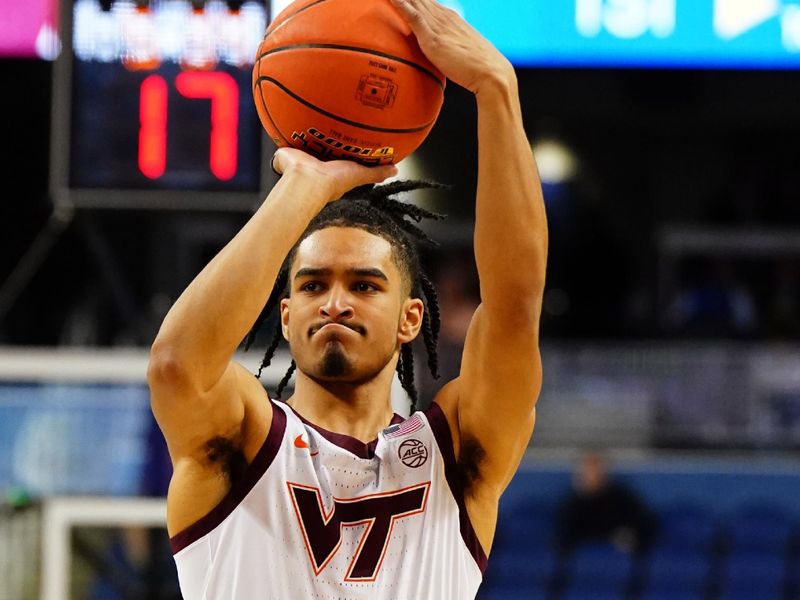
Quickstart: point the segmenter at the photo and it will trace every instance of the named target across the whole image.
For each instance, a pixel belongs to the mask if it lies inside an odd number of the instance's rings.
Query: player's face
[[[292,355],[299,370],[315,380],[358,383],[371,380],[395,359],[400,345],[413,339],[419,331],[422,317],[422,301],[410,299],[399,269],[393,258],[391,245],[385,239],[356,228],[331,227],[313,233],[299,245],[290,273],[290,297],[281,303],[281,314],[284,335],[289,342]]]

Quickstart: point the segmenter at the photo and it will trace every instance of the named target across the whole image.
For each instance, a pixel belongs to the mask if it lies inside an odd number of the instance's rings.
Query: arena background
[[[480,598],[790,599],[800,597],[800,482],[797,454],[800,438],[800,176],[796,147],[800,132],[800,5],[794,0],[522,0],[500,4],[451,1],[516,63],[525,124],[542,172],[552,242],[542,324],[544,384],[531,448],[502,502],[497,538]],[[194,14],[182,0],[153,2],[149,12],[172,11],[172,24],[195,38],[174,35],[148,52],[149,24],[136,21],[128,38],[138,45],[132,63],[119,40],[125,19],[141,15],[131,2],[64,1],[59,15],[54,2],[0,2],[2,161],[0,243],[0,599],[166,600],[180,597],[163,528],[163,496],[170,469],[150,413],[144,376],[148,349],[163,316],[188,282],[239,228],[272,180],[264,168],[272,151],[249,104],[247,72],[270,8],[258,2],[196,3]],[[470,244],[477,158],[474,100],[451,84],[439,122],[422,148],[403,164],[402,176],[433,178],[452,185],[452,191],[419,193],[412,199],[451,216],[433,231],[442,246],[427,257],[437,276],[443,311],[442,361],[446,376],[456,373],[465,324],[478,299]],[[236,176],[226,179],[209,169],[208,103],[170,100],[169,123],[177,132],[164,173],[147,179],[136,161],[140,85],[152,73],[170,84],[179,72],[225,71],[242,86]],[[558,544],[559,522],[581,458],[586,452],[601,453],[613,477],[627,486],[647,508],[654,524],[651,543],[639,553],[614,542],[592,542],[567,552]],[[274,385],[287,361],[285,351],[264,382]],[[258,349],[240,357],[248,366],[259,362]],[[429,399],[437,384],[419,381]]]

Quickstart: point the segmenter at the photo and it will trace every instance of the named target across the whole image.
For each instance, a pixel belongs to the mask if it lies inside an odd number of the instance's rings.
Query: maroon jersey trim
[[[458,507],[461,534],[467,548],[475,560],[482,574],[484,573],[488,563],[487,557],[474,530],[465,506],[463,484],[458,473],[458,467],[454,451],[451,432],[445,415],[437,403],[432,403],[430,407],[424,412],[431,427],[437,444],[444,460],[445,474],[449,487]]]
[[[374,458],[378,440],[377,438],[369,443],[365,443],[353,437],[327,430],[322,428],[307,420],[290,406],[286,405],[290,408],[295,415],[306,425],[313,428],[323,437],[335,445],[363,459],[370,459]],[[395,413],[389,425],[397,424],[404,421],[403,417]]]
[[[273,414],[270,429],[264,443],[243,475],[232,487],[223,499],[207,514],[196,522],[169,539],[174,555],[211,532],[223,522],[243,500],[265,473],[273,461],[278,452],[284,436],[286,425],[286,413],[273,402],[272,407]]]

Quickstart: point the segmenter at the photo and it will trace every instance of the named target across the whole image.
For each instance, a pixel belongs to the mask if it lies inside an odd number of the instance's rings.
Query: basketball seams
[[[262,106],[264,110],[267,117],[275,130],[280,137],[287,146],[291,146],[293,145],[286,137],[281,131],[277,125],[272,117],[265,100],[263,90],[260,84],[261,78],[259,78],[258,87],[259,94],[261,99]]]
[[[319,107],[298,95],[276,79],[266,76],[259,76],[256,82],[260,89],[262,80],[273,84],[295,100],[307,107],[327,117],[342,123],[360,128],[366,130],[383,133],[405,134],[416,133],[431,127],[436,119],[418,127],[397,129],[395,128],[384,128],[357,122],[335,114]]]
[[[272,117],[267,105],[262,87],[260,84],[261,77],[261,61],[256,61],[256,81],[253,87],[253,92],[257,87],[261,101],[261,105],[267,118],[268,118],[275,131],[287,146],[292,146],[292,145],[277,125]]]
[[[411,67],[421,72],[434,80],[440,89],[444,90],[444,85],[441,78],[434,73],[422,66],[409,60],[395,55],[372,49],[354,46],[335,44],[312,43],[310,44],[295,44],[274,48],[261,53],[256,60],[261,61],[264,57],[281,52],[297,49],[325,49],[347,51],[372,55],[392,60]]]

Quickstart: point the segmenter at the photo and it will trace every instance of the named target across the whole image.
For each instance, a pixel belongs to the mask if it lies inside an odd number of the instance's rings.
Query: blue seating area
[[[558,502],[569,487],[569,472],[522,473],[512,484],[501,506],[500,521],[479,600],[800,600],[800,504],[795,505],[800,486],[800,476],[789,475],[796,485],[789,481],[755,495],[754,478],[764,474],[730,473],[728,477],[707,477],[696,469],[686,474],[686,483],[695,478],[698,487],[683,486],[683,494],[660,495],[663,484],[657,471],[649,475],[645,464],[639,471],[621,476],[651,505],[658,522],[657,536],[650,550],[640,556],[631,556],[606,543],[588,543],[563,556],[555,548],[555,525]],[[727,494],[724,500],[716,502],[714,486],[722,481]]]

